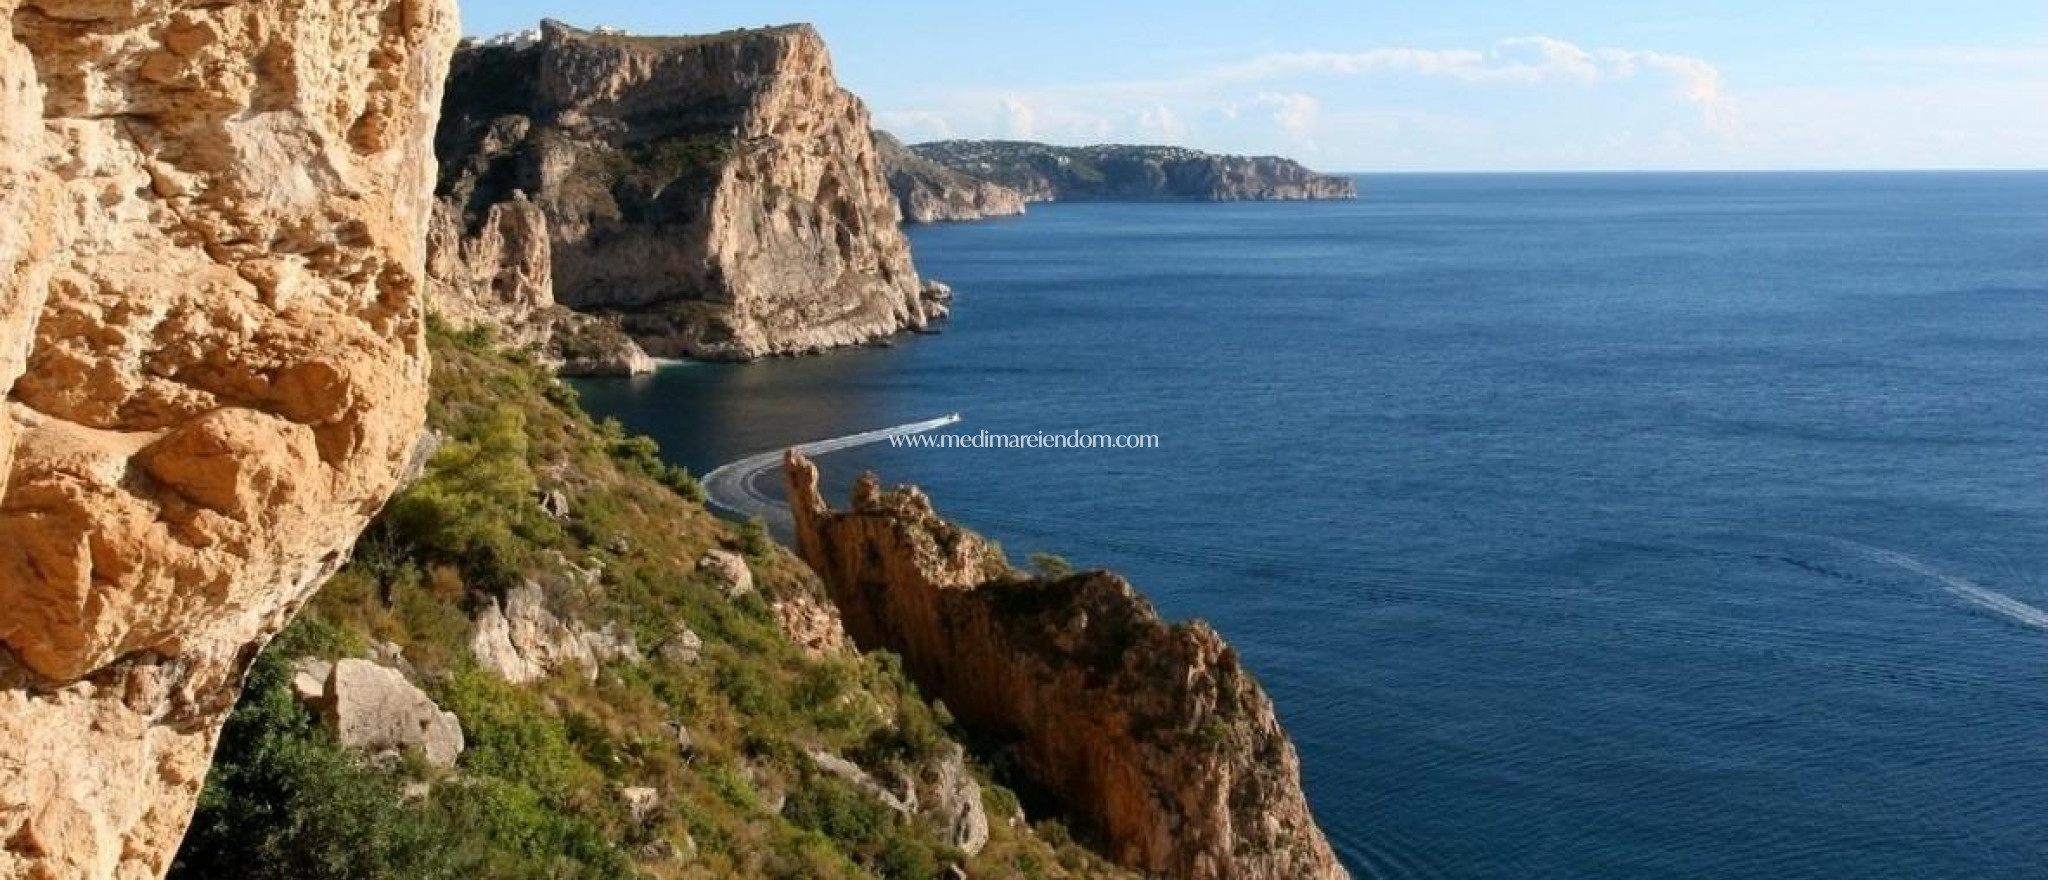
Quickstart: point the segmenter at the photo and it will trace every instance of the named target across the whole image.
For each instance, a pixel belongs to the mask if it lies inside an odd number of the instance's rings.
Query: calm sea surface
[[[1145,451],[851,449],[823,458],[836,498],[862,468],[927,487],[945,512],[1001,540],[1018,557],[1042,549],[1129,574],[1170,616],[1209,618],[1238,646],[1274,696],[1298,743],[1321,822],[1361,878],[2048,878],[2048,174],[1368,176],[1357,204],[1043,205],[1026,219],[916,230],[919,266],[960,290],[958,316],[946,333],[884,349],[740,367],[681,366],[644,381],[584,383],[586,404],[659,438],[673,458],[698,471],[782,446],[963,413],[955,432],[1159,434],[1161,449]]]

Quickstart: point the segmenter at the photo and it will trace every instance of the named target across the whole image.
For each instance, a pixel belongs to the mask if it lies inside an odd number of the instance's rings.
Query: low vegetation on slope
[[[229,726],[173,878],[405,878],[878,878],[930,880],[957,863],[970,877],[1039,878],[1119,876],[1066,838],[1056,825],[1025,826],[1015,798],[976,769],[989,828],[987,846],[971,857],[927,814],[902,810],[818,756],[842,758],[879,780],[917,780],[922,769],[957,754],[946,710],[921,699],[893,656],[810,650],[791,640],[786,611],[821,596],[814,575],[759,534],[730,527],[705,512],[690,476],[662,463],[653,444],[581,413],[571,391],[530,362],[496,351],[487,338],[436,333],[433,424],[445,441],[421,480],[393,503],[360,544],[356,558],[257,662]],[[372,756],[348,749],[293,688],[302,661],[365,658],[396,668],[460,720],[467,746],[453,769],[437,769],[415,754]],[[475,621],[526,584],[545,584],[550,612],[590,633],[611,630],[646,658],[607,660],[594,674],[572,663],[528,684],[511,684],[474,655]],[[758,589],[733,596],[697,565],[709,550],[742,553]],[[665,651],[687,629],[687,651]]]

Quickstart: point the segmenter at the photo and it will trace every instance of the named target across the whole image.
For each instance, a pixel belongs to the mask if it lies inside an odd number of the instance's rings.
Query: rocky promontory
[[[1291,159],[1219,155],[1180,147],[1114,145],[1067,147],[1028,142],[955,140],[921,144],[908,148],[916,157],[962,175],[1015,191],[1029,202],[1074,201],[1272,201],[1355,199],[1359,194],[1354,180],[1313,172]]]
[[[1006,187],[959,172],[919,156],[894,136],[878,130],[876,138],[886,176],[907,221],[922,224],[965,221],[1021,215],[1026,212],[1026,202],[1022,194]]]
[[[1181,880],[1336,880],[1348,877],[1316,824],[1300,786],[1298,757],[1267,696],[1221,637],[1205,624],[1167,624],[1129,583],[1110,573],[1031,578],[1013,570],[995,545],[941,518],[916,488],[885,492],[871,475],[856,487],[850,511],[834,512],[819,494],[817,469],[792,452],[785,467],[800,554],[823,579],[842,614],[848,634],[864,649],[898,653],[909,676],[983,736],[1004,743],[1023,771],[1102,837],[1113,861],[1146,875]]]
[[[584,31],[548,21],[536,41],[468,45],[456,56],[439,137],[445,249],[490,233],[506,204],[531,203],[550,243],[551,298],[570,309],[609,319],[656,355],[736,361],[860,344],[927,325],[932,319],[877,152],[867,109],[835,81],[827,48],[815,29],[802,25],[692,37],[640,37]],[[489,264],[453,276],[502,278]],[[540,302],[538,291],[519,292],[514,284],[513,303]]]

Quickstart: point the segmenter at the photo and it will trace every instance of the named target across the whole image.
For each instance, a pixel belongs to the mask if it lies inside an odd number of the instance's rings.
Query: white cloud
[[[1640,69],[1646,69],[1663,75],[1674,81],[1678,96],[1701,109],[1708,129],[1725,133],[1736,125],[1736,103],[1725,89],[1720,71],[1710,63],[1694,57],[1649,51],[1603,50],[1598,54],[1617,78],[1632,77]]]
[[[1150,134],[1170,139],[1177,139],[1185,136],[1188,132],[1188,127],[1172,109],[1163,104],[1155,104],[1138,113],[1136,120],[1137,128]]]
[[[1672,80],[1681,99],[1699,108],[1709,129],[1723,130],[1734,122],[1735,102],[1725,89],[1720,71],[1706,60],[1690,56],[1642,50],[1586,48],[1546,35],[1502,39],[1486,50],[1385,48],[1343,53],[1316,51],[1271,53],[1208,71],[1203,78],[1220,83],[1269,81],[1319,75],[1352,77],[1392,73],[1467,83],[1574,84],[1588,87],[1630,79],[1647,72]]]
[[[2048,130],[2037,111],[2048,104],[2048,53],[2022,49],[1928,49],[1843,54],[1812,62],[1879,75],[1828,86],[1799,88],[1744,77],[1739,95],[1725,71],[1707,58],[1640,48],[1591,47],[1548,36],[1524,36],[1467,48],[1276,52],[1151,79],[1092,82],[1020,90],[935,87],[918,98],[911,121],[942,122],[957,136],[1045,138],[1069,143],[1163,141],[1226,152],[1291,154],[1335,169],[1574,169],[1857,167],[2038,167],[2048,155]]]
[[[1030,139],[1037,136],[1037,112],[1032,106],[1017,98],[1009,97],[1001,101],[1005,115],[1008,136],[1021,139]]]
[[[1271,118],[1278,127],[1292,135],[1301,138],[1310,137],[1316,127],[1321,110],[1321,103],[1312,96],[1300,93],[1260,92],[1254,100],[1257,105],[1271,109]]]

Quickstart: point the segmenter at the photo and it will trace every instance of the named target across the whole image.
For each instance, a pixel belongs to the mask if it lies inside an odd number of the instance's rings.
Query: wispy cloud
[[[1037,137],[1037,112],[1031,105],[1016,97],[1006,97],[1001,102],[1007,125],[1007,134],[1012,137],[1027,139]]]
[[[1322,104],[1312,96],[1300,93],[1261,92],[1255,98],[1256,104],[1271,111],[1271,119],[1281,129],[1295,136],[1305,138],[1312,135],[1319,121]]]
[[[1561,83],[1590,86],[1654,75],[1668,79],[1681,99],[1699,108],[1710,128],[1724,129],[1733,123],[1736,103],[1727,91],[1720,71],[1710,62],[1696,57],[1646,50],[1601,48],[1590,49],[1546,35],[1502,39],[1486,50],[1386,48],[1352,52],[1309,51],[1272,53],[1208,70],[1201,78],[1216,83],[1269,81],[1311,76],[1362,76],[1396,74],[1448,80],[1470,84],[1511,83],[1534,85]]]
[[[1380,48],[1341,52],[1315,50],[1267,53],[1201,68],[1173,77],[1074,84],[1023,91],[942,90],[934,93],[927,106],[883,116],[886,122],[906,128],[911,136],[946,137],[955,132],[1012,137],[1182,139],[1225,124],[1242,134],[1246,125],[1267,124],[1269,133],[1295,145],[1310,145],[1326,119],[1328,78],[1417,77],[1480,89],[1503,87],[1592,89],[1632,81],[1665,83],[1673,106],[1691,107],[1706,134],[1724,134],[1736,127],[1736,104],[1718,67],[1703,58],[1641,49],[1589,48],[1549,35],[1503,38],[1483,48]]]

